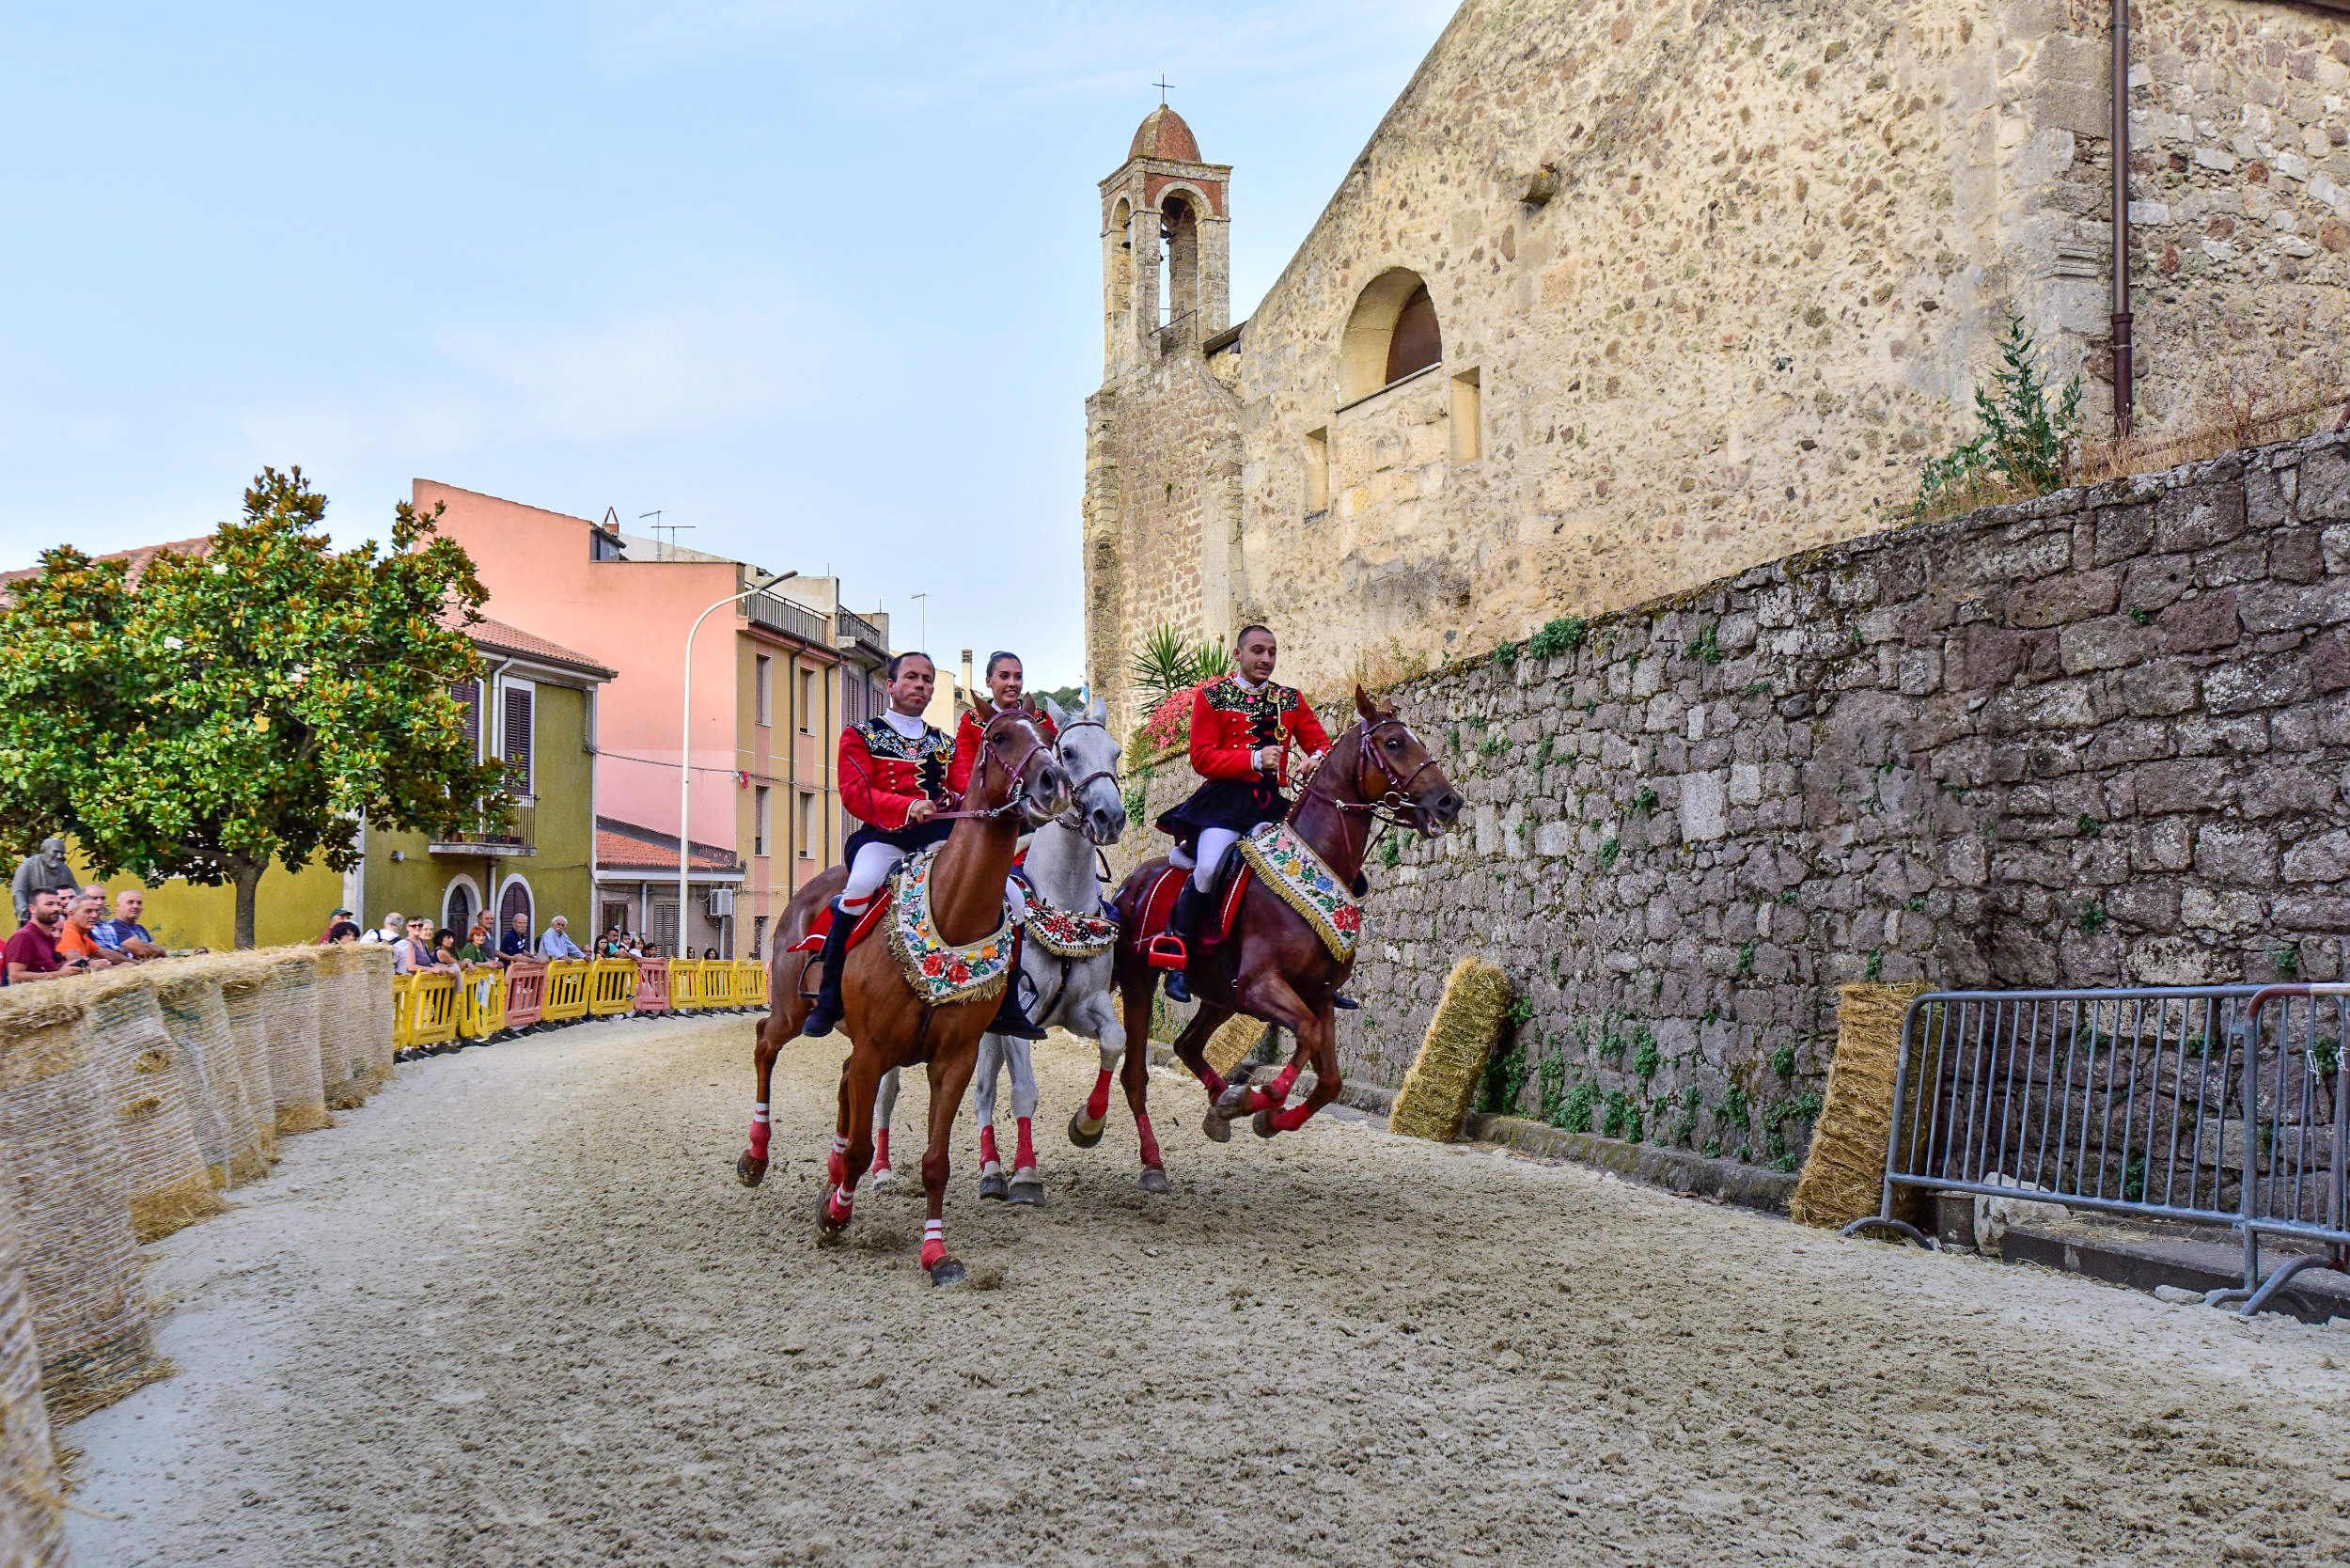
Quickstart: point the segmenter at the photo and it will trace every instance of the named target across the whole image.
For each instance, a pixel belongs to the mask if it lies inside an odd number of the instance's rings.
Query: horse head
[[[1376,705],[1358,684],[1354,695],[1360,723],[1355,728],[1355,745],[1352,759],[1330,758],[1345,766],[1345,783],[1356,801],[1387,810],[1399,821],[1433,839],[1454,825],[1465,802],[1417,734],[1398,714],[1392,702]]]
[[[1058,753],[1064,769],[1072,779],[1077,827],[1096,846],[1117,843],[1128,822],[1118,772],[1122,750],[1106,725],[1106,700],[1096,696],[1087,707],[1072,716],[1047,697],[1042,702],[1058,733]]]
[[[981,762],[972,779],[970,808],[993,814],[1015,800],[1030,826],[1039,826],[1068,810],[1073,801],[1072,780],[1051,746],[1044,742],[1036,709],[1024,705],[999,713],[989,721],[982,734]]]

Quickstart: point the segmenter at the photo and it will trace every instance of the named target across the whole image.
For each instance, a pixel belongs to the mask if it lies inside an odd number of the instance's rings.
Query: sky
[[[656,508],[682,544],[781,569],[839,573],[850,606],[888,610],[901,646],[1019,650],[1038,688],[1081,679],[1083,400],[1101,382],[1098,181],[1116,169],[1163,73],[1209,159],[1232,164],[1233,320],[1254,308],[1450,13],[1449,0],[1278,0],[1278,4],[817,4],[785,0],[591,0],[572,4],[257,5],[83,5],[0,8],[1,122],[11,154],[0,209],[0,569],[64,541],[96,552],[209,532],[260,466],[300,464],[327,494],[337,544],[380,535],[417,476],[645,531]]]

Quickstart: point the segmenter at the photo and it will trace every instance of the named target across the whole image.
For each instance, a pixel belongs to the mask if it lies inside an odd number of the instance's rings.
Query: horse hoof
[[[1092,1148],[1102,1140],[1106,1124],[1106,1120],[1089,1131],[1084,1127],[1083,1113],[1073,1113],[1068,1128],[1069,1140],[1077,1148]]]
[[[1219,1143],[1229,1142],[1230,1137],[1230,1121],[1214,1108],[1211,1108],[1204,1117],[1202,1130],[1206,1137],[1213,1141]]]
[[[1156,1167],[1143,1168],[1138,1179],[1139,1188],[1146,1193],[1164,1194],[1171,1192],[1171,1184],[1164,1169]]]
[[[762,1183],[768,1163],[766,1159],[754,1156],[746,1152],[739,1156],[735,1170],[739,1183],[747,1187],[757,1187]]]
[[[1230,1084],[1214,1102],[1215,1111],[1228,1119],[1235,1119],[1246,1111],[1250,1089],[1245,1081],[1237,1081]]]
[[[1045,1202],[1045,1192],[1041,1177],[1033,1167],[1014,1173],[1009,1187],[1009,1200],[1016,1205],[1040,1206]]]
[[[932,1287],[948,1287],[959,1284],[965,1280],[968,1272],[964,1264],[950,1257],[943,1259],[928,1270]]]
[[[847,1228],[847,1220],[836,1221],[831,1215],[829,1205],[829,1192],[819,1197],[817,1244],[821,1247],[835,1246],[840,1241]]]
[[[898,1180],[897,1174],[891,1167],[886,1165],[878,1165],[870,1168],[868,1180],[871,1185],[877,1188],[885,1187],[895,1184]]]
[[[979,1197],[984,1200],[1004,1200],[1008,1197],[1009,1183],[999,1168],[982,1174],[979,1184]]]
[[[1251,1118],[1251,1128],[1259,1137],[1268,1139],[1276,1136],[1278,1130],[1274,1122],[1270,1112],[1260,1110]]]

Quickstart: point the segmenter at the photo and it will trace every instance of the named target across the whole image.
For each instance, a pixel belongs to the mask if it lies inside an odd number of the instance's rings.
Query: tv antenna
[[[650,530],[658,536],[666,532],[670,537],[659,541],[662,557],[666,559],[675,541],[675,532],[691,530],[696,525],[668,525],[660,521],[664,513],[663,510],[657,509],[639,515],[639,520],[650,518],[654,519]]]
[[[917,648],[926,651],[928,643],[927,633],[927,601],[931,594],[927,592],[914,594],[910,596],[919,606],[919,628]]]

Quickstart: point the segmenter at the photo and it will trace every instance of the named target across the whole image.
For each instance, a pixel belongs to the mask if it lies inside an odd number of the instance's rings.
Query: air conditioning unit
[[[735,891],[729,887],[712,888],[707,895],[707,913],[712,919],[731,917],[734,913]]]

